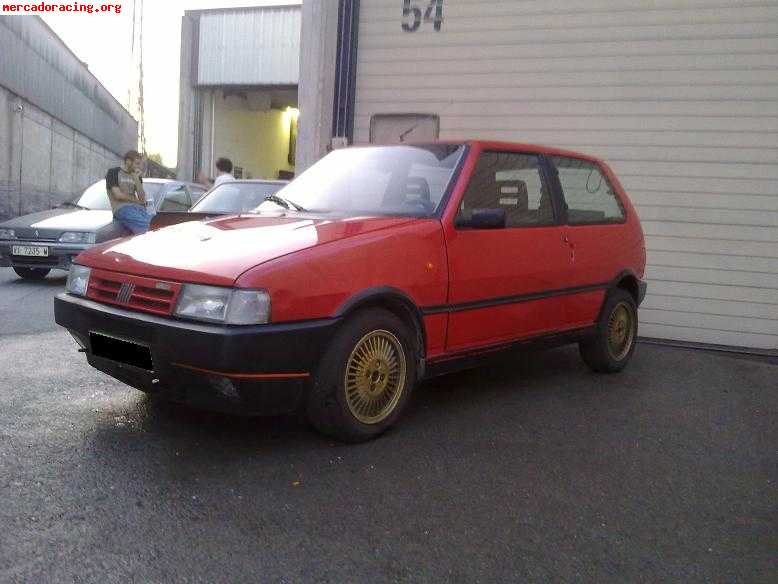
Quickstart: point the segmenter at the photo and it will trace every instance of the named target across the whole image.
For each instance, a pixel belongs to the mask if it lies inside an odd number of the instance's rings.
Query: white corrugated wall
[[[297,85],[299,76],[301,13],[299,5],[289,6],[269,6],[208,11],[201,13],[199,22],[198,85]]]
[[[416,32],[403,32],[401,0],[361,0],[356,104],[355,141],[367,142],[371,115],[378,113],[439,113],[441,138],[481,138],[534,142],[585,151],[603,157],[613,166],[638,209],[647,238],[649,295],[640,311],[642,336],[773,350],[778,350],[778,1],[664,0],[443,0],[443,25],[437,33],[431,23],[423,23]],[[430,0],[412,1],[424,11]]]

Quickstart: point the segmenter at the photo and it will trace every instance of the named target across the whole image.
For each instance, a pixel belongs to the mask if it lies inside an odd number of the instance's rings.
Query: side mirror
[[[477,208],[470,211],[465,211],[459,214],[455,222],[455,227],[477,229],[494,229],[505,228],[506,224],[506,213],[505,209],[499,208]]]

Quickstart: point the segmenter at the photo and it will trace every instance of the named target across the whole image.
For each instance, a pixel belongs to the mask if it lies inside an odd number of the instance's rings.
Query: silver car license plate
[[[40,246],[21,246],[13,245],[12,248],[12,255],[20,256],[35,257],[49,257],[49,248]]]

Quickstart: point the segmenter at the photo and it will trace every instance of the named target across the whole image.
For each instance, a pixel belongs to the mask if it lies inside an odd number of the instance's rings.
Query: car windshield
[[[105,180],[101,180],[86,189],[81,195],[68,204],[92,210],[112,210],[108,199]],[[148,199],[155,200],[163,185],[162,183],[156,183],[146,182],[143,186]]]
[[[189,211],[193,212],[227,214],[235,214],[248,212],[254,209],[264,201],[266,197],[276,193],[285,183],[239,182],[229,181],[215,187],[199,200]]]
[[[334,213],[350,215],[376,215],[431,216],[438,208],[466,148],[462,145],[412,145],[349,148],[331,152],[278,192],[274,200],[264,202],[255,210],[260,212],[280,207],[296,208],[318,213]]]

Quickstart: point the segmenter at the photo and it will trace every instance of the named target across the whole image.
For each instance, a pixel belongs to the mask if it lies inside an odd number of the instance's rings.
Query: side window
[[[201,197],[205,192],[205,188],[200,188],[189,184],[188,189],[189,193],[192,204],[196,203]]]
[[[554,223],[553,209],[550,193],[543,180],[538,156],[526,154],[498,152],[483,152],[479,158],[462,200],[460,215],[466,216],[476,208],[503,208],[506,213],[506,227],[521,227],[550,225]]]
[[[166,195],[158,211],[177,212],[184,212],[188,210],[191,205],[185,185],[178,185],[173,188]]]
[[[588,161],[563,157],[552,157],[552,161],[557,169],[567,209],[568,223],[574,225],[605,223],[617,223],[623,221],[625,217],[624,211],[610,183],[597,165]]]

